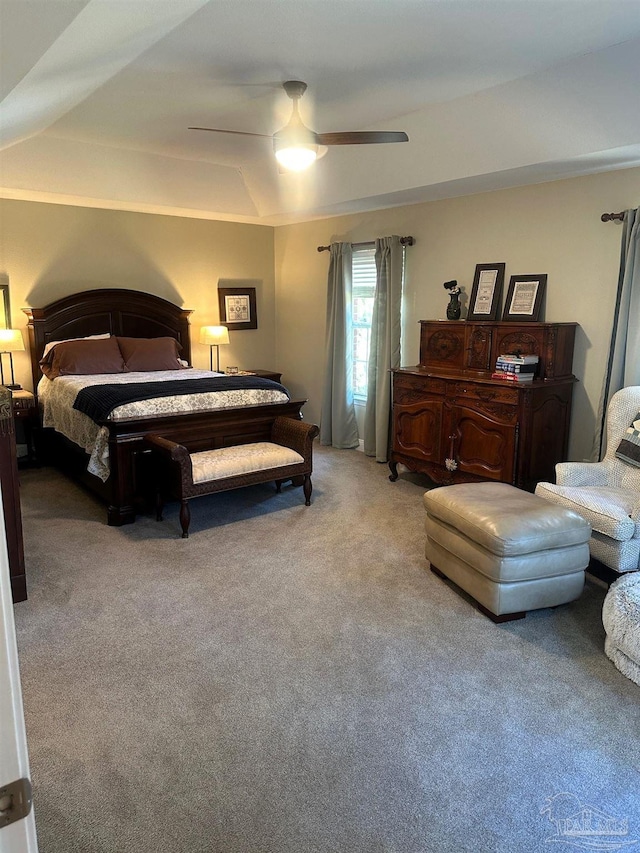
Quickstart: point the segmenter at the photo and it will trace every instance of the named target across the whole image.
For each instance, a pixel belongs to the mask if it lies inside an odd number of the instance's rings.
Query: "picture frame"
[[[473,283],[468,307],[467,320],[485,321],[498,320],[506,265],[502,263],[476,264]]]
[[[220,324],[226,326],[231,331],[257,329],[256,287],[219,287],[218,292],[220,319]]]
[[[511,276],[507,293],[502,319],[508,321],[516,321],[521,322],[525,321],[536,322],[540,321],[542,302],[546,288],[547,274],[534,274],[532,275],[515,275]]]
[[[11,315],[10,298],[8,278],[5,274],[0,274],[0,329],[10,329],[12,320]]]

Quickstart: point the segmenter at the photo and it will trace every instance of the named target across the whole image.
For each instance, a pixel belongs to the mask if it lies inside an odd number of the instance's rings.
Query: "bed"
[[[154,432],[185,446],[192,452],[202,448],[223,447],[268,439],[273,421],[278,415],[302,419],[301,409],[306,401],[285,399],[280,394],[279,401],[226,406],[209,410],[186,411],[101,418],[96,421],[96,428],[102,431],[108,458],[108,476],[102,478],[90,472],[91,453],[51,427],[42,427],[40,445],[44,461],[53,461],[69,475],[85,484],[106,503],[108,524],[117,526],[133,522],[139,509],[152,491],[152,474],[146,436]],[[74,294],[40,308],[26,309],[34,389],[38,390],[42,377],[40,363],[48,343],[108,334],[128,338],[174,338],[181,346],[180,358],[191,363],[189,312],[160,297],[142,292],[123,289],[99,289]],[[179,373],[197,378],[208,371],[185,371]]]

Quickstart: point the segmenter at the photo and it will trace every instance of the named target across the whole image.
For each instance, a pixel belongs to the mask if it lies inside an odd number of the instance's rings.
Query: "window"
[[[375,246],[368,247],[354,248],[352,258],[352,343],[353,365],[353,392],[356,400],[367,400],[368,364],[372,317],[376,285]]]

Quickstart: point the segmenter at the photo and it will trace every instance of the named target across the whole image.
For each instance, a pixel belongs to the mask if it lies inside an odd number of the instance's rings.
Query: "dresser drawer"
[[[428,396],[439,395],[441,396],[445,394],[447,384],[445,380],[435,377],[396,373],[393,382],[393,395],[394,403],[407,404],[420,401],[424,399]]]
[[[460,381],[449,383],[447,390],[447,398],[454,398],[460,402],[465,399],[477,401],[484,403],[497,403],[517,405],[519,396],[518,389],[509,386],[505,387],[495,384],[491,385]]]

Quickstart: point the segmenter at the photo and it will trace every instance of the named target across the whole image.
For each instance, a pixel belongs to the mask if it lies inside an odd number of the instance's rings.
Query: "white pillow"
[[[104,334],[100,334],[83,337],[48,342],[45,346],[42,357],[43,359],[51,349],[59,343],[63,343],[68,341],[79,340],[84,340],[107,339],[111,337],[110,333],[106,333]]]

